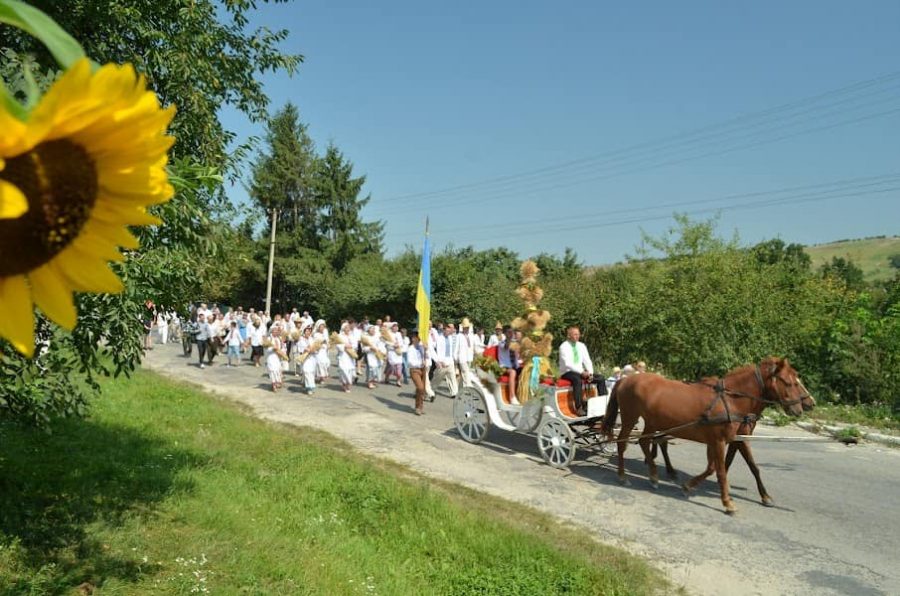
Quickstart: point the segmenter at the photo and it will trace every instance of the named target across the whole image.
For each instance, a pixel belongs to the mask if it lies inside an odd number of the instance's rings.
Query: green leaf
[[[8,112],[21,121],[25,122],[28,117],[28,113],[24,107],[10,94],[1,80],[0,81],[0,103]]]
[[[78,42],[65,31],[54,21],[41,11],[18,0],[0,0],[0,21],[21,29],[42,42],[62,67],[68,68],[75,62],[85,56],[84,51]]]
[[[30,112],[38,103],[42,95],[40,88],[36,80],[29,64],[25,63],[23,66],[23,77],[25,85],[25,91],[27,98],[27,110]]]

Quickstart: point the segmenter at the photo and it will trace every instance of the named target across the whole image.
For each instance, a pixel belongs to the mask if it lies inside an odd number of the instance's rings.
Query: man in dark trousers
[[[590,383],[593,377],[593,366],[587,349],[584,343],[580,342],[580,330],[578,326],[572,325],[567,328],[567,340],[559,346],[559,365],[560,377],[572,383],[573,394],[576,410],[580,416],[585,416],[585,405],[583,399],[583,387],[585,383]]]

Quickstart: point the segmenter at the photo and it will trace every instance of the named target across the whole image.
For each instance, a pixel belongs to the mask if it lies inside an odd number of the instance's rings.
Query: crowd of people
[[[382,383],[415,384],[415,414],[423,415],[425,399],[435,400],[433,385],[446,387],[451,398],[456,398],[460,388],[470,386],[474,378],[473,361],[490,348],[509,381],[511,403],[518,403],[515,390],[518,373],[524,364],[518,350],[522,333],[498,322],[490,336],[465,318],[459,324],[436,322],[430,324],[428,342],[422,342],[415,330],[409,332],[388,316],[371,322],[367,318],[342,320],[337,331],[331,332],[323,319],[314,320],[308,311],[293,309],[290,313],[273,315],[252,309],[246,311],[240,306],[226,312],[202,303],[191,307],[189,317],[183,321],[173,310],[157,309],[149,302],[144,320],[147,348],[152,350],[151,331],[155,326],[160,343],[186,340],[197,344],[198,367],[205,368],[223,351],[226,356],[226,367],[239,366],[247,353],[250,365],[267,369],[273,392],[282,389],[286,373],[301,377],[306,394],[312,395],[331,375],[332,364],[336,365],[341,389],[348,393],[354,384],[363,382],[370,390]],[[604,383],[603,392],[623,376],[642,372],[647,368],[643,362],[616,368],[608,379],[598,379],[594,373],[592,360],[576,326],[567,328],[567,340],[559,346],[559,374],[572,384],[576,409],[583,413],[582,386],[590,382]]]

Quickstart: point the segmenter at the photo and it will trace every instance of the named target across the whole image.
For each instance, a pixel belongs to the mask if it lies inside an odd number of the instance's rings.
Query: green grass
[[[884,405],[845,405],[822,403],[821,401],[817,403],[816,408],[807,414],[810,418],[824,422],[838,422],[859,425],[882,430],[900,431],[900,418],[896,413],[892,412],[890,406]]]
[[[893,237],[843,241],[813,246],[808,246],[803,249],[811,256],[813,268],[817,268],[826,262],[830,262],[833,257],[849,257],[856,265],[862,269],[866,281],[883,281],[893,278],[897,270],[891,267],[889,260],[890,256],[900,253],[900,237]]]
[[[144,371],[131,380],[110,380],[90,419],[59,422],[50,433],[0,424],[0,594],[79,594],[94,588],[101,594],[381,594],[640,594],[671,589],[662,577],[639,559],[593,541],[589,534],[515,504],[453,485],[431,481],[394,464],[357,454],[329,435],[317,431],[273,425],[246,416],[229,404]]]

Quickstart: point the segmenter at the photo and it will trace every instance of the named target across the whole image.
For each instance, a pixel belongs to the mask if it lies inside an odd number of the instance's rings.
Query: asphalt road
[[[900,450],[874,445],[845,446],[835,442],[757,442],[753,448],[775,508],[761,507],[752,476],[738,455],[730,475],[731,492],[739,511],[734,517],[724,515],[714,477],[701,484],[690,499],[684,497],[676,484],[663,479],[659,490],[651,490],[638,446],[630,446],[626,457],[631,486],[620,486],[609,456],[579,454],[568,471],[555,470],[541,461],[534,437],[491,429],[485,443],[473,446],[460,440],[452,421],[452,400],[439,395],[435,403],[426,403],[426,416],[414,417],[411,387],[380,386],[371,392],[360,386],[347,395],[336,388],[336,382],[319,389],[313,398],[301,394],[299,381],[287,376],[287,390],[272,394],[264,368],[223,368],[221,355],[214,366],[201,370],[181,353],[180,347],[173,344],[150,351],[144,366],[171,377],[200,384],[208,390],[247,405],[261,418],[327,430],[366,452],[398,461],[426,475],[455,482],[531,506],[593,531],[599,539],[642,555],[666,572],[674,584],[698,594],[900,594]],[[671,446],[671,458],[682,479],[705,468],[705,446],[680,440]],[[795,427],[759,427],[756,434],[774,436],[813,436]]]

